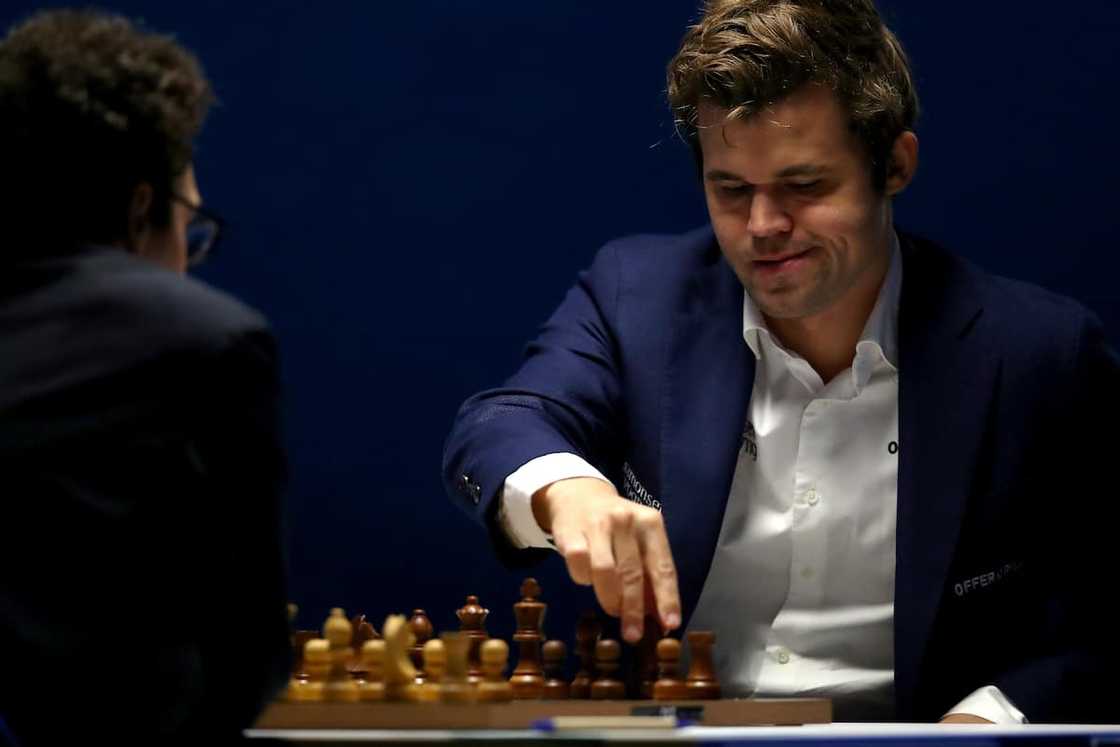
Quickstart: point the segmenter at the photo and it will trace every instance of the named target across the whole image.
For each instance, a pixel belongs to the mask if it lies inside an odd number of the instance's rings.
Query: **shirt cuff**
[[[560,480],[581,477],[597,478],[609,482],[599,471],[579,456],[569,453],[553,453],[538,457],[526,463],[506,478],[500,499],[497,516],[499,524],[513,545],[522,549],[531,547],[555,549],[552,536],[541,529],[532,512],[531,500],[534,493],[546,486]]]
[[[1029,723],[1022,712],[995,686],[989,685],[978,689],[954,706],[946,715],[953,713],[962,713],[977,716],[1001,725],[1020,724]]]

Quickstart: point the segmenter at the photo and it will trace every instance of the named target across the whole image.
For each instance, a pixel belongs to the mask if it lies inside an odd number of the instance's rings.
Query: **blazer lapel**
[[[978,328],[982,310],[978,296],[959,261],[935,249],[903,239],[904,272],[899,325],[900,365],[899,401],[900,439],[897,517],[895,615],[895,681],[898,712],[903,718],[913,713],[923,657],[945,584],[976,464],[999,368],[997,355]]]
[[[754,376],[754,359],[742,336],[743,287],[713,244],[712,260],[693,278],[675,320],[669,352],[661,434],[661,483],[665,497],[664,516],[680,582],[684,625],[695,608],[715,549],[732,480]]]

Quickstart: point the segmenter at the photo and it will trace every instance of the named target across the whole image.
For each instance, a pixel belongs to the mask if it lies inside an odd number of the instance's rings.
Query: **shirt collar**
[[[876,364],[884,361],[894,372],[898,370],[897,320],[902,280],[902,265],[899,238],[893,229],[889,235],[891,258],[887,274],[881,287],[874,307],[857,342],[852,367],[852,373],[857,393],[866,385]],[[772,339],[772,334],[767,327],[764,317],[748,293],[744,289],[743,320],[743,337],[757,359],[761,358],[761,338],[763,334]]]

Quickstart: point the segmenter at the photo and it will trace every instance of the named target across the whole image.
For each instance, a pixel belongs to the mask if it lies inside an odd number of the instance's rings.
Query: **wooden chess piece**
[[[655,618],[648,616],[644,620],[643,636],[637,645],[635,653],[636,663],[634,670],[635,681],[628,685],[632,692],[636,692],[641,699],[651,699],[653,686],[657,677],[657,666],[656,647],[659,640],[662,636],[659,623]]]
[[[354,654],[348,669],[353,679],[360,683],[367,680],[370,675],[363,662],[361,652],[365,642],[379,637],[373,626],[369,623],[364,614],[357,614],[350,621],[353,632],[350,644]]]
[[[384,672],[386,656],[386,646],[385,641],[378,638],[366,640],[362,647],[360,653],[362,668],[365,674],[364,678],[358,681],[359,701],[384,701],[386,697],[384,678]]]
[[[324,638],[329,642],[330,668],[324,687],[324,699],[328,701],[357,702],[359,693],[358,688],[349,670],[354,654],[351,644],[353,630],[350,622],[345,616],[342,608],[333,608],[323,628]]]
[[[353,628],[353,636],[351,644],[354,649],[359,652],[366,641],[380,638],[380,636],[375,628],[368,620],[366,614],[361,614],[354,616],[351,620],[351,624]]]
[[[549,640],[544,643],[542,650],[544,674],[545,678],[543,694],[543,698],[547,700],[564,700],[569,698],[569,684],[562,678],[567,656],[567,648],[563,641],[557,640]]]
[[[659,701],[688,699],[689,695],[684,681],[680,676],[681,643],[676,639],[667,637],[658,641],[656,648],[656,658],[658,670],[658,677],[652,688],[652,698]]]
[[[296,702],[312,702],[324,700],[324,685],[332,665],[330,644],[326,639],[314,638],[306,641],[302,657],[303,669],[306,673],[306,679],[291,679],[287,694],[289,700]]]
[[[500,639],[489,639],[482,644],[480,651],[480,659],[483,677],[477,686],[477,694],[479,702],[507,702],[513,700],[513,689],[509,681],[504,678],[504,674],[509,654],[509,648],[505,641]]]
[[[480,658],[480,647],[489,638],[485,628],[485,621],[490,611],[481,606],[477,596],[471,595],[466,598],[466,603],[456,611],[456,615],[460,622],[460,631],[466,633],[470,641],[468,660],[468,677],[471,684],[476,684],[482,680],[482,672]]]
[[[414,643],[410,650],[410,658],[417,671],[415,684],[425,684],[426,676],[423,666],[423,647],[433,636],[433,625],[423,609],[415,609],[409,621],[409,625],[414,637]]]
[[[602,639],[596,644],[595,653],[595,666],[599,673],[599,677],[592,682],[590,696],[593,700],[612,699],[626,699],[625,683],[616,676],[620,665],[621,647],[618,641],[609,639]]]
[[[580,668],[570,685],[569,692],[569,697],[573,699],[588,699],[590,695],[590,689],[594,676],[594,668],[593,663],[595,647],[601,633],[601,627],[596,612],[588,610],[583,613],[578,622],[575,636],[576,642],[575,646],[577,656],[580,662]]]
[[[415,699],[414,684],[416,673],[409,656],[412,643],[412,633],[404,615],[389,615],[386,620],[381,633],[386,646],[385,671],[385,685],[386,699],[392,701],[406,701]]]
[[[689,698],[702,699],[719,699],[721,695],[721,688],[715,674],[712,655],[712,651],[715,641],[715,634],[711,631],[689,631],[687,635],[691,658],[691,662],[686,681],[686,687]]]
[[[541,698],[543,694],[544,680],[541,664],[541,644],[543,640],[542,625],[546,610],[546,605],[538,600],[542,591],[534,578],[528,578],[522,583],[520,591],[523,599],[513,605],[517,627],[512,639],[518,644],[519,654],[518,664],[510,679],[515,699],[520,700]]]
[[[446,703],[470,703],[476,700],[476,686],[469,682],[469,653],[471,640],[467,633],[459,632],[444,632],[440,637],[446,652],[446,669],[441,682],[441,700]]]
[[[446,650],[442,641],[438,638],[433,638],[424,644],[422,655],[425,682],[417,687],[417,700],[426,703],[439,702],[442,698],[441,692],[442,684],[446,672],[447,658]]]

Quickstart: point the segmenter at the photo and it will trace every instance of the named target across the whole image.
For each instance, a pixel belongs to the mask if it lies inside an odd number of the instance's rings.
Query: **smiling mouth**
[[[753,260],[753,265],[757,268],[766,271],[777,270],[792,267],[800,260],[804,258],[812,252],[814,248],[810,248],[797,253],[771,259],[759,259]]]

